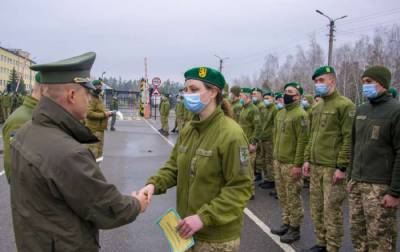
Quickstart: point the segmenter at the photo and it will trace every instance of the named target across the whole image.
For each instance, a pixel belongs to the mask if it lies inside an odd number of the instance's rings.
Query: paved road
[[[177,135],[171,135],[166,139],[160,136],[152,127],[159,129],[159,122],[152,120],[134,120],[132,121],[117,121],[117,132],[106,132],[104,158],[101,167],[107,179],[116,185],[118,189],[127,194],[134,190],[139,189],[150,175],[154,174],[167,158]],[[246,211],[245,224],[241,239],[241,251],[249,252],[268,251],[274,252],[285,251],[298,251],[314,244],[314,238],[309,213],[307,191],[303,192],[306,210],[305,223],[302,227],[302,239],[291,247],[282,247],[268,235],[268,227],[280,225],[280,210],[277,200],[268,196],[268,191],[257,189],[256,199],[250,202]],[[167,194],[155,197],[148,211],[131,224],[114,230],[101,231],[101,241],[102,251],[124,251],[157,252],[168,251],[168,245],[155,223],[158,217],[167,209],[175,206],[175,190],[171,189]],[[9,189],[4,176],[0,176],[0,196],[2,200],[0,207],[0,251],[15,251],[14,241],[9,202]],[[348,225],[346,225],[343,251],[352,251],[348,233]],[[172,128],[173,120],[169,121]]]

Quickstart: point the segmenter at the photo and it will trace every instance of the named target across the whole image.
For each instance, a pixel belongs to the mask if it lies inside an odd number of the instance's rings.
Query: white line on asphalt
[[[289,245],[284,243],[280,242],[279,236],[275,235],[271,233],[271,229],[255,215],[252,211],[245,207],[244,212],[258,227],[259,227],[284,251],[287,252],[295,252],[295,249]],[[155,131],[166,141],[168,142],[170,146],[174,147],[174,143],[164,136],[146,119],[143,120]]]
[[[2,176],[6,173],[5,172],[4,170],[0,172],[0,176]]]

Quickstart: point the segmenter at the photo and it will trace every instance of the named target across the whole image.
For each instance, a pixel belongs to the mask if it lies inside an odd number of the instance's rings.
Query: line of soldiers
[[[19,107],[23,104],[24,96],[16,92],[12,93],[5,91],[2,93],[0,93],[0,122],[2,122],[6,121],[11,114],[12,113]]]
[[[387,67],[377,66],[367,69],[362,76],[363,92],[368,101],[356,109],[355,103],[337,92],[335,68],[328,66],[324,66],[315,70],[312,79],[315,85],[316,96],[304,95],[302,84],[294,82],[286,84],[282,93],[268,90],[234,87],[230,88],[230,99],[235,119],[241,126],[249,141],[250,160],[254,169],[254,181],[264,180],[259,185],[265,189],[271,189],[275,187],[282,210],[282,225],[271,232],[280,236],[281,242],[291,243],[300,239],[300,226],[303,221],[304,212],[301,194],[304,178],[310,177],[310,206],[316,239],[316,245],[306,251],[314,252],[327,251],[339,251],[343,237],[343,216],[342,203],[348,196],[349,202],[352,243],[356,251],[396,251],[396,209],[399,205],[400,187],[400,107],[395,89],[390,88],[391,74]]]

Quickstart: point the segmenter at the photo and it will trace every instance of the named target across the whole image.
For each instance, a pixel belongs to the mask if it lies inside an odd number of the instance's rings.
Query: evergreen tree
[[[10,76],[7,85],[7,92],[10,93],[14,93],[16,90],[18,94],[26,95],[26,87],[23,78],[21,78],[18,88],[18,90],[15,89],[17,89],[18,81],[20,77],[15,69],[16,68],[13,68],[10,74]]]

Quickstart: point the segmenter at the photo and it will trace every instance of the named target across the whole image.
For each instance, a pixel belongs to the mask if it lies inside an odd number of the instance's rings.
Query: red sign
[[[154,77],[152,80],[152,84],[155,86],[157,86],[161,85],[161,79],[158,77]]]
[[[160,94],[159,90],[158,89],[156,84],[155,87],[153,91],[152,96],[156,96],[155,95],[159,96]]]

